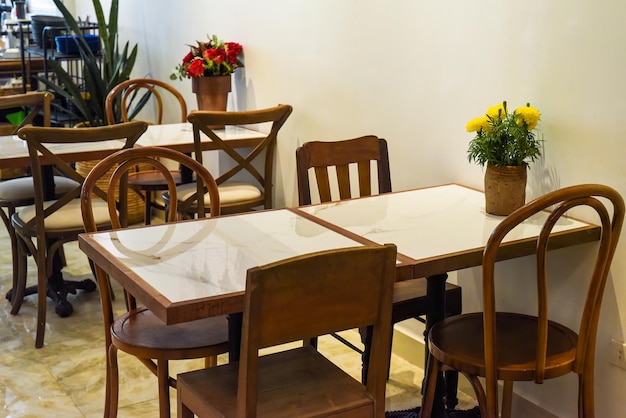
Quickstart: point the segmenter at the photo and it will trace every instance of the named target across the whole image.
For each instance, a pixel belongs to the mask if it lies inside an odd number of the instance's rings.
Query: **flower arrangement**
[[[229,75],[234,72],[236,68],[243,66],[239,58],[243,48],[240,44],[233,42],[224,42],[214,35],[206,42],[197,41],[197,46],[189,44],[190,50],[176,67],[174,72],[170,75],[170,79],[174,80],[176,79],[205,77]]]
[[[468,152],[468,158],[470,162],[476,162],[482,166],[486,164],[498,167],[527,165],[541,155],[540,141],[533,131],[541,117],[538,110],[528,104],[524,107],[517,108],[513,113],[509,113],[506,101],[503,103],[489,108],[484,116],[476,118],[468,122],[466,128],[468,132],[476,132],[476,137],[470,141]]]

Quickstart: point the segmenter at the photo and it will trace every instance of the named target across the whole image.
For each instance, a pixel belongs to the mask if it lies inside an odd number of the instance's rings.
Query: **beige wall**
[[[225,40],[243,43],[246,67],[236,72],[236,90],[231,99],[230,109],[251,109],[289,102],[295,110],[279,138],[276,204],[280,206],[296,204],[294,150],[299,144],[313,139],[329,140],[374,134],[389,140],[393,185],[395,190],[452,182],[482,188],[482,169],[467,162],[466,151],[471,135],[465,132],[465,123],[505,98],[514,108],[529,101],[542,112],[541,130],[545,140],[545,159],[531,168],[529,190],[531,197],[556,187],[585,182],[607,183],[626,194],[624,99],[626,95],[626,30],[623,25],[626,3],[616,0],[531,0],[523,2],[444,0],[439,1],[365,0],[229,0],[121,0],[121,37],[139,43],[140,54],[135,73],[165,79],[186,52],[185,45],[214,32]],[[622,396],[626,387],[626,372],[608,364],[606,358],[610,337],[624,340],[626,258],[621,244],[607,289],[597,350],[597,417],[622,417]],[[553,315],[574,325],[578,309],[566,306],[585,297],[581,281],[592,246],[562,250],[553,269],[558,274],[554,291],[562,298]],[[518,393],[560,417],[576,417],[576,380],[572,377],[538,386],[526,385],[516,386]],[[479,268],[458,273],[458,281],[463,285],[468,307],[477,307]],[[512,271],[510,293],[518,302],[526,291],[520,273],[529,267],[526,259],[501,264]],[[194,109],[195,103],[188,81],[174,82]],[[85,16],[90,0],[75,0],[80,15]]]

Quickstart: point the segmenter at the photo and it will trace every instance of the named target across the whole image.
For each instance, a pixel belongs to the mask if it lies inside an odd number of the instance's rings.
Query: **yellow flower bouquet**
[[[498,167],[527,165],[541,155],[541,143],[533,131],[536,127],[541,116],[538,110],[528,104],[526,106],[517,108],[513,113],[508,113],[507,102],[502,103],[489,108],[484,115],[468,122],[466,128],[468,132],[476,132],[475,138],[470,141],[468,152],[468,158],[470,162],[475,162],[483,166],[486,164]]]

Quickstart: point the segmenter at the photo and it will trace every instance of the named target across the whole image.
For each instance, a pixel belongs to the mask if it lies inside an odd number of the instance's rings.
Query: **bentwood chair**
[[[20,169],[19,177],[5,180],[0,182],[0,208],[7,208],[6,212],[0,209],[0,216],[7,230],[11,245],[13,282],[12,289],[7,295],[12,304],[11,314],[18,314],[20,304],[16,303],[15,292],[18,282],[18,245],[16,233],[11,223],[11,218],[17,209],[15,208],[34,204],[34,192],[33,178],[25,173],[26,169]],[[29,124],[38,123],[44,126],[50,126],[50,107],[53,95],[47,92],[32,92],[28,93],[0,97],[0,110],[16,109],[23,111],[24,119],[16,125],[8,124],[0,126],[0,135],[14,135],[20,128]],[[76,187],[75,181],[63,176],[54,176],[55,191],[62,194]],[[43,117],[41,121],[36,119],[39,114]]]
[[[77,288],[89,291],[95,290],[95,285],[92,281],[78,282],[63,281],[58,255],[64,243],[77,240],[78,235],[84,231],[80,210],[80,188],[85,178],[48,147],[54,145],[88,143],[95,144],[113,140],[120,143],[120,148],[131,148],[148,126],[145,122],[131,122],[126,124],[89,128],[54,128],[27,126],[18,130],[18,136],[27,142],[29,151],[35,195],[33,205],[26,206],[17,211],[12,218],[12,224],[17,233],[20,253],[18,269],[18,284],[14,290],[15,304],[21,304],[26,286],[26,253],[32,254],[37,267],[38,306],[36,340],[35,345],[38,349],[43,346],[46,321],[46,297],[50,296],[56,304],[55,309],[60,316],[69,316],[73,309],[66,299],[67,293],[75,293]],[[40,158],[46,159],[45,164],[49,164],[76,183],[74,188],[56,199],[46,199],[49,191],[44,183]],[[106,208],[106,202],[102,201],[97,203],[96,222],[100,225],[108,225],[109,221]]]
[[[138,307],[132,295],[127,291],[127,311],[119,317],[115,316],[112,301],[111,284],[108,276],[96,263],[95,267],[104,318],[107,372],[106,377],[105,417],[114,417],[117,413],[119,386],[117,359],[117,349],[136,357],[158,377],[159,409],[161,418],[170,416],[169,386],[176,387],[176,380],[169,376],[168,362],[172,360],[206,358],[205,366],[215,365],[217,355],[228,351],[228,325],[225,315],[173,325],[166,325],[145,307]],[[175,196],[177,183],[166,166],[169,161],[179,164],[195,173],[200,191],[191,198],[195,200],[200,196],[199,212],[202,217],[206,212],[215,217],[220,214],[219,197],[215,180],[203,166],[190,157],[170,149],[155,147],[146,147],[119,151],[98,163],[87,176],[83,185],[81,200],[83,218],[86,232],[95,232],[98,228],[94,209],[100,198],[108,202],[108,209],[112,227],[118,229],[126,226],[127,196],[129,192],[126,177],[136,164],[148,164],[160,173],[168,184],[168,192]],[[116,167],[108,183],[106,195],[96,184],[103,174]],[[166,215],[166,221],[173,221],[177,218],[176,198]],[[204,211],[203,198],[205,191],[211,196],[211,207]]]
[[[578,417],[594,418],[594,363],[597,328],[605,285],[623,223],[625,210],[623,198],[613,189],[602,185],[587,184],[563,188],[540,197],[513,212],[494,229],[485,247],[482,268],[484,312],[470,313],[448,318],[435,324],[430,330],[429,341],[431,355],[422,413],[423,418],[430,417],[434,398],[437,372],[443,368],[453,368],[467,376],[475,391],[479,404],[481,418],[499,418],[498,381],[503,380],[502,418],[511,417],[513,387],[514,381],[528,381],[540,384],[546,380],[572,373],[578,374]],[[578,209],[597,219],[601,229],[600,241],[580,318],[577,332],[567,326],[549,319],[551,301],[548,290],[549,281],[547,264],[549,257],[550,234],[559,223],[565,221],[562,216],[571,209]],[[528,219],[543,225],[535,249],[536,274],[530,276],[528,283],[537,289],[536,312],[506,312],[496,306],[496,300],[501,300],[502,295],[496,297],[496,290],[506,288],[507,282],[504,272],[499,271],[496,279],[495,262],[509,232]],[[479,377],[485,378],[482,386]]]
[[[347,140],[325,142],[317,141],[307,142],[296,150],[296,159],[299,205],[310,205],[316,188],[320,203],[371,195],[377,193],[388,193],[392,191],[387,143],[384,139],[372,135]],[[412,317],[424,323],[423,316],[428,312],[429,302],[426,295],[426,279],[420,278],[395,283],[392,313],[392,325]],[[461,287],[446,283],[446,310],[449,315],[461,314],[462,306]],[[456,375],[449,375],[450,386],[448,390],[448,407],[453,408],[456,403]],[[338,335],[333,336],[364,355],[366,359],[369,355],[369,345],[365,344],[364,351],[354,346]],[[361,329],[362,341],[367,342],[366,330]],[[368,374],[364,368],[363,379]],[[372,164],[376,165],[374,173]]]
[[[185,100],[181,93],[168,83],[153,78],[134,78],[118,84],[108,94],[105,101],[107,120],[109,124],[121,122],[127,122],[141,116],[142,120],[146,112],[141,112],[147,105],[151,104],[150,110],[154,110],[157,114],[153,120],[155,124],[162,124],[164,112],[168,98],[172,99],[179,111],[179,122],[185,123],[187,119],[187,108]],[[143,192],[144,208],[144,216],[146,223],[150,225],[152,208],[164,210],[164,206],[155,202],[154,197],[155,192],[167,190],[168,186],[163,176],[156,170],[147,170],[142,168],[137,171],[129,174],[128,182],[130,186]],[[170,171],[177,184],[181,184],[181,176],[179,171]]]
[[[275,107],[257,110],[233,112],[229,111],[192,111],[187,118],[193,125],[194,136],[195,158],[202,163],[202,142],[201,133],[205,134],[223,153],[229,161],[219,162],[225,165],[232,162],[228,169],[216,177],[221,199],[222,213],[232,213],[249,211],[259,207],[266,209],[273,208],[272,188],[273,184],[273,166],[278,132],[284,124],[292,111],[292,107],[288,105],[279,105]],[[241,155],[241,151],[230,146],[228,141],[221,139],[219,130],[213,127],[220,126],[230,129],[268,124],[272,125],[260,144]],[[195,186],[192,182],[179,186],[178,191],[179,199],[184,199],[189,191],[195,190]],[[182,214],[193,217],[193,211]],[[257,168],[256,164],[262,165],[262,169]]]
[[[386,374],[384,357],[388,351],[391,331],[391,308],[393,285],[395,278],[396,247],[392,243],[384,246],[360,247],[326,251],[292,258],[248,270],[246,284],[241,351],[241,361],[208,369],[178,374],[178,418],[205,417],[289,418],[294,417],[384,417]],[[342,330],[372,326],[372,355],[370,359],[368,382],[365,386],[339,368],[308,344],[272,354],[259,356],[260,349]]]

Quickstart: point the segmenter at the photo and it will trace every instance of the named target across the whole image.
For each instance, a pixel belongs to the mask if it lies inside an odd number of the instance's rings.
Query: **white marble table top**
[[[170,312],[165,311],[174,305],[184,302],[201,303],[203,299],[244,292],[246,272],[249,268],[303,254],[324,250],[363,245],[342,235],[304,218],[289,210],[273,210],[245,214],[108,232],[80,235],[79,244],[81,249],[116,280],[129,288],[134,295],[167,323],[180,321]],[[225,309],[214,314],[232,313],[221,305],[215,309]],[[150,295],[158,294],[158,303]]]
[[[57,155],[62,156],[66,162],[73,162],[81,160],[85,160],[85,156],[95,159],[103,158],[104,155],[117,151],[123,147],[124,143],[121,139],[94,143],[61,144],[48,144],[45,146]],[[0,136],[0,168],[10,168],[25,167],[30,164],[27,142],[21,139],[16,135]]]
[[[148,130],[139,138],[136,145],[143,147],[155,146],[171,148],[188,152],[193,151],[193,130],[190,123],[172,123],[161,125],[152,125],[148,126]],[[224,129],[219,129],[214,132],[226,141],[239,143],[243,146],[249,146],[254,143],[247,143],[246,140],[258,140],[266,137],[267,135],[263,133],[249,129],[237,126],[228,126]],[[203,132],[199,133],[205,142],[203,148],[206,150],[217,148],[211,146],[211,142]]]
[[[175,149],[181,152],[192,152],[194,145],[191,124],[187,123],[175,123],[177,124],[149,125],[147,131],[140,137],[135,146],[160,146]],[[50,144],[46,146],[57,155],[61,156],[66,162],[72,162],[103,158],[107,155],[122,148],[124,142],[117,140],[94,143],[60,144]],[[14,168],[25,167],[30,164],[27,143],[16,135],[0,136],[0,168]],[[229,142],[233,148],[254,146],[267,135],[260,132],[241,127],[228,127],[223,130],[217,130],[216,133]],[[203,143],[203,150],[219,149],[208,140]]]
[[[442,273],[480,264],[480,257],[490,234],[503,217],[485,213],[484,193],[459,185],[447,185],[393,193],[298,208],[303,212],[379,244],[394,243],[398,246],[398,252],[416,260],[416,276]],[[513,230],[504,241],[509,243],[535,240],[548,213],[544,213],[527,221]],[[595,226],[570,218],[560,220],[553,233],[581,231],[582,239]],[[446,268],[441,271],[440,265],[434,266],[437,261],[445,262]],[[433,263],[433,272],[428,265],[429,261]],[[588,241],[595,240],[589,237]]]

